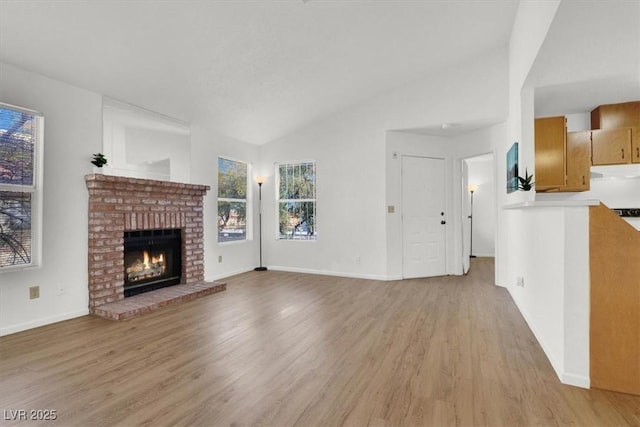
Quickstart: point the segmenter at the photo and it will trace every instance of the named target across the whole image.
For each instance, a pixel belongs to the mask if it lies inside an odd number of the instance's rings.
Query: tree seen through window
[[[278,237],[282,239],[305,240],[313,240],[317,239],[316,218],[316,167],[315,162],[296,163],[282,164],[278,166],[278,189],[279,230]]]
[[[33,223],[32,219],[33,203],[33,196],[36,190],[34,175],[36,163],[36,150],[39,143],[38,121],[41,116],[2,104],[0,104],[0,267],[22,266],[32,264],[34,260],[33,253]]]
[[[247,190],[248,168],[247,164],[242,162],[231,160],[224,158],[218,158],[218,242],[225,242],[243,240],[247,240],[247,226],[246,222],[247,214]]]

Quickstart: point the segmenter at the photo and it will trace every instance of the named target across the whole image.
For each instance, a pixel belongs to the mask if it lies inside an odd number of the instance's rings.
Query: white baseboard
[[[401,280],[402,277],[365,274],[355,273],[339,272],[324,270],[319,270],[302,268],[279,266],[269,266],[268,269],[276,271],[291,272],[307,274],[322,275],[352,278],[384,281]]]
[[[570,385],[582,388],[589,389],[590,387],[590,378],[580,375],[566,373],[562,375],[561,381],[563,384]]]
[[[216,275],[208,277],[205,277],[205,281],[210,282],[211,282],[223,279],[239,274],[245,273],[251,271],[255,270],[254,269],[253,267],[247,267],[249,268],[245,268],[234,271]]]
[[[74,318],[84,316],[89,314],[89,308],[73,312],[65,313],[50,317],[31,321],[3,328],[0,328],[0,336],[4,336],[47,325]]]

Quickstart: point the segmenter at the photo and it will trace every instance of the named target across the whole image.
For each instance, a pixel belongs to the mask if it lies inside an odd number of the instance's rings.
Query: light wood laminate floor
[[[493,260],[474,258],[470,275],[388,282],[275,272],[251,272],[228,278],[226,292],[167,308],[122,323],[94,317],[84,317],[0,338],[0,406],[6,418],[8,410],[56,409],[57,421],[41,425],[118,426],[140,425],[327,426],[341,425],[508,426],[523,425],[640,426],[640,397],[562,385],[505,289],[493,286]]]

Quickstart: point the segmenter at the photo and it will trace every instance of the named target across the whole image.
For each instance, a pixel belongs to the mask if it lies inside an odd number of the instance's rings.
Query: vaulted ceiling
[[[330,114],[483,52],[504,46],[508,43],[518,3],[510,0],[402,1],[367,0],[351,1],[324,0],[194,1],[190,0],[156,1],[70,1],[0,0],[0,60],[62,81],[185,121],[205,120],[222,133],[252,143],[265,143]]]

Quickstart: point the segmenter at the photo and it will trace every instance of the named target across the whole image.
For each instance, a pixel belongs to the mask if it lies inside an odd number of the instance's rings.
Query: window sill
[[[0,274],[5,273],[24,271],[31,270],[40,269],[42,265],[30,264],[29,265],[11,266],[0,267]]]
[[[238,245],[240,244],[253,242],[253,239],[244,239],[242,240],[227,241],[223,242],[218,241],[217,244],[223,246],[234,245]]]

